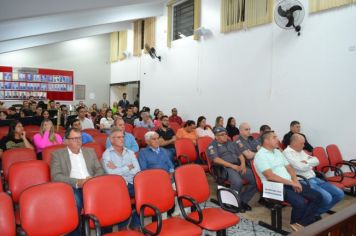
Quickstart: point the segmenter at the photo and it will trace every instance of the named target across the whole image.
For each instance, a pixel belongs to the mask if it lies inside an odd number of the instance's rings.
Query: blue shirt
[[[133,179],[136,174],[136,173],[140,171],[140,167],[135,155],[132,151],[124,147],[124,149],[121,155],[117,152],[115,151],[113,147],[108,147],[103,154],[102,163],[104,169],[106,173],[119,175],[123,177],[127,183],[133,184]],[[109,161],[112,161],[116,167],[115,169],[110,169],[107,165]],[[134,168],[130,170],[128,167],[129,164],[133,164]]]
[[[82,134],[82,144],[93,142],[93,140],[92,136],[84,132],[80,133]]]
[[[124,146],[128,149],[134,152],[138,152],[139,151],[139,147],[136,141],[134,136],[132,134],[125,132],[124,137]],[[106,148],[108,148],[112,146],[110,141],[109,136],[106,141]]]
[[[166,149],[162,148],[153,149],[152,147],[147,147],[145,148],[140,150],[139,156],[138,159],[141,169],[141,170],[150,169],[163,169],[170,173],[174,173],[174,168],[173,164],[170,159],[168,151]]]

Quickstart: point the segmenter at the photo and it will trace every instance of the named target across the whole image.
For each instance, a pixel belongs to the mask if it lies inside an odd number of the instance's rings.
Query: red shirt
[[[169,122],[175,122],[179,124],[180,125],[182,125],[183,122],[180,116],[170,116],[169,118]]]

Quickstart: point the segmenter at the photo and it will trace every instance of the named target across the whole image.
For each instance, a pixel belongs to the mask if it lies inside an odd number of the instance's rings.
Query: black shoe
[[[241,207],[245,209],[245,211],[251,211],[252,210],[251,205],[250,207],[247,203],[241,202]]]
[[[315,222],[321,220],[323,218],[319,215],[318,215],[314,216],[314,218]]]
[[[237,208],[237,213],[245,213],[246,212],[245,208],[244,208],[241,206]]]

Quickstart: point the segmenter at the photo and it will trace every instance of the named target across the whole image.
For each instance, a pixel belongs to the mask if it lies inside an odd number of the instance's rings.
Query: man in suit
[[[104,174],[104,170],[99,162],[93,149],[82,148],[82,142],[81,131],[75,128],[71,128],[66,131],[64,144],[66,144],[67,148],[56,151],[52,153],[51,168],[51,180],[57,182],[64,182],[70,184],[73,188],[79,216],[83,205],[82,185],[90,178]],[[79,224],[76,230],[68,235],[81,235],[81,228]]]
[[[123,99],[119,101],[118,106],[125,110],[127,109],[130,103],[127,99],[126,100],[127,94],[125,93],[123,93]]]

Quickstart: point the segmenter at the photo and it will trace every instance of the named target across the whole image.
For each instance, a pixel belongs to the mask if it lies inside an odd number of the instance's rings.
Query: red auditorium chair
[[[145,141],[144,136],[149,130],[143,127],[135,127],[133,130],[133,134],[140,148],[145,147],[147,145]]]
[[[256,139],[260,137],[260,133],[254,132],[250,135],[255,139]]]
[[[202,232],[200,227],[179,217],[173,217],[166,219],[162,219],[162,213],[171,209],[174,205],[175,193],[172,186],[169,174],[165,171],[161,169],[152,169],[139,172],[134,178],[134,184],[136,204],[136,209],[139,214],[143,233],[146,235],[177,236],[200,236]],[[151,217],[153,216],[157,217],[157,221],[146,225],[144,223],[144,217]]]
[[[195,162],[197,158],[197,154],[195,146],[191,139],[183,138],[182,139],[178,139],[175,141],[175,145],[176,153],[177,160],[179,164],[180,165],[188,163],[193,163]]]
[[[11,166],[9,170],[9,176],[8,180],[9,186],[9,192],[15,205],[18,204],[20,196],[25,189],[29,187],[43,183],[50,182],[50,173],[48,165],[44,161],[33,160],[31,161],[27,161],[16,163]],[[16,209],[16,224],[20,224],[18,212],[18,209]]]
[[[134,129],[133,125],[129,124],[130,123],[125,123],[125,132],[132,133],[133,133],[133,129]]]
[[[205,136],[206,137],[202,137],[198,138],[197,143],[198,148],[199,152],[199,155],[202,161],[206,163],[206,165],[202,165],[206,173],[207,172],[212,173],[211,168],[212,164],[210,159],[207,157],[206,152],[207,147],[208,147],[213,140],[211,137]]]
[[[99,134],[101,134],[99,130],[97,129],[91,128],[87,128],[89,129],[83,129],[82,131],[92,136]]]
[[[207,208],[201,209],[199,205],[207,201],[210,196],[209,185],[204,171],[202,167],[196,164],[189,164],[177,168],[174,175],[176,186],[179,206],[182,214],[187,221],[194,223],[206,230],[212,231],[216,231],[218,236],[226,236],[226,229],[239,223],[240,219],[237,215],[220,208]],[[187,215],[184,208],[194,206],[196,210]],[[222,189],[226,191],[228,189]],[[233,190],[229,190],[230,193]],[[217,198],[221,200],[221,197]]]
[[[94,142],[98,143],[99,144],[105,149],[106,147],[106,141],[108,136],[107,135],[103,133],[100,133],[92,136],[94,140]]]
[[[24,125],[24,130],[27,132],[25,133],[30,132],[34,132],[39,133],[40,129],[40,126],[36,125],[26,125],[25,127]]]
[[[104,153],[105,149],[103,146],[98,143],[94,142],[90,142],[92,143],[87,143],[82,145],[82,147],[84,147],[94,149],[95,152],[99,161],[101,161],[103,153]]]
[[[42,152],[42,160],[48,164],[50,166],[51,166],[52,152],[54,152],[54,151],[66,148],[67,147],[63,144],[57,144],[59,145],[55,145],[44,148]]]
[[[0,192],[0,234],[6,236],[16,236],[16,229],[14,212],[13,208],[13,204],[10,197],[5,193],[4,192]]]
[[[181,127],[178,123],[174,122],[169,122],[169,126],[174,132],[175,134],[180,127],[181,129]]]
[[[343,173],[345,177],[354,178],[356,177],[356,167],[351,163],[354,162],[356,161],[356,160],[346,161],[344,160],[342,155],[337,145],[333,144],[331,144],[326,147],[326,151],[328,155],[330,163],[330,165],[339,167],[340,168],[343,166],[348,166],[350,171],[346,172],[344,171]]]
[[[27,236],[52,235],[64,235],[74,230],[78,224],[78,215],[73,191],[71,186],[65,183],[57,182],[47,183],[31,187],[25,190],[20,197],[20,206],[21,228]]]
[[[34,150],[27,148],[14,148],[16,149],[11,149],[7,150],[3,153],[2,160],[2,165],[5,182],[6,181],[8,180],[8,172],[11,165],[18,162],[33,160],[36,160],[36,154]]]
[[[98,233],[101,227],[110,226],[124,221],[130,218],[132,210],[131,205],[130,198],[125,180],[120,175],[106,175],[104,176],[99,176],[86,181],[83,187],[83,194],[85,225],[86,236],[90,236],[89,220],[90,221],[94,222],[96,233]],[[108,235],[123,236],[129,235],[132,236],[140,236],[144,234],[129,230],[124,230]]]

